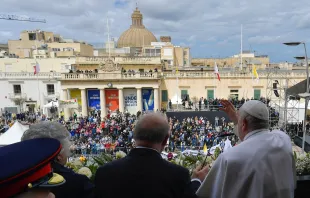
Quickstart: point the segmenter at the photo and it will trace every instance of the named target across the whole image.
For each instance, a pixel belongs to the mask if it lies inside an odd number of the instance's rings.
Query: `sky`
[[[271,62],[280,62],[284,61],[295,62],[293,56],[304,56],[304,50],[302,46],[289,47],[282,44],[283,42],[298,41],[309,43],[310,38],[306,35],[310,35],[310,0],[298,0],[298,3],[290,0],[212,0],[89,0],[55,0],[51,1],[35,0],[1,0],[0,15],[15,15],[46,19],[47,23],[36,23],[0,20],[0,43],[6,43],[8,39],[17,40],[21,31],[39,29],[46,31],[52,31],[65,37],[88,42],[97,46],[102,46],[107,40],[107,18],[110,24],[110,35],[116,39],[131,25],[131,15],[137,4],[144,18],[144,24],[159,40],[159,36],[171,36],[173,45],[187,46],[191,47],[191,53],[193,58],[217,57],[226,57],[240,53],[241,41],[241,23],[243,27],[243,49],[254,51],[256,55],[269,55]]]

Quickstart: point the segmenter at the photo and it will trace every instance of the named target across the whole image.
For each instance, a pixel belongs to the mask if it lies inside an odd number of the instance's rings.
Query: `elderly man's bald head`
[[[166,118],[163,114],[159,113],[151,113],[141,116],[137,123],[136,123],[133,136],[136,141],[138,140],[147,142],[152,143],[162,143],[169,134],[169,125]]]

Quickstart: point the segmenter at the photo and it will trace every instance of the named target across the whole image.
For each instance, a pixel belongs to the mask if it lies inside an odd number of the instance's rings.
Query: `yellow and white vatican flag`
[[[204,154],[207,154],[208,152],[208,150],[205,142],[203,149]]]
[[[259,82],[259,76],[256,69],[255,65],[253,65],[252,68],[253,77],[254,77],[256,82]]]

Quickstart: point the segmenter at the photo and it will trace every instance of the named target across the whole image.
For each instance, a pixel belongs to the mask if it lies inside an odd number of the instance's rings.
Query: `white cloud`
[[[272,56],[272,60],[284,60],[287,52],[280,43],[286,40],[302,40],[307,41],[310,30],[310,16],[309,11],[310,1],[301,0],[297,3],[287,0],[263,0],[259,1],[253,0],[227,0],[223,1],[213,0],[144,0],[137,3],[144,16],[144,25],[157,36],[164,35],[169,35],[176,44],[184,43],[191,46],[192,52],[195,57],[201,56],[203,57],[214,54],[221,54],[221,56],[229,56],[236,53],[240,45],[240,24],[244,25],[244,47],[253,46],[263,53],[269,52],[270,47],[278,52]],[[49,22],[46,24],[32,23],[0,20],[0,26],[2,31],[0,41],[19,38],[19,34],[22,30],[39,29],[53,31],[62,35],[67,38],[72,38],[93,43],[101,43],[106,41],[107,28],[105,19],[110,18],[110,31],[112,36],[119,37],[121,33],[130,27],[131,21],[131,14],[135,7],[136,0],[90,0],[86,1],[80,0],[55,0],[51,3],[44,3],[40,0],[30,0],[26,1],[16,0],[2,0],[0,13],[9,14],[26,15],[30,17],[44,18]]]

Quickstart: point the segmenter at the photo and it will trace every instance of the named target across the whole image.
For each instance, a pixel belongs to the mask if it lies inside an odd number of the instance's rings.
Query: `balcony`
[[[58,79],[62,76],[61,75],[60,73],[52,72],[41,72],[35,75],[34,73],[30,72],[3,72],[1,73],[0,74],[0,78],[3,79],[13,80],[18,79],[22,80],[23,79]]]
[[[135,79],[139,80],[140,79],[157,79],[159,78],[159,74],[155,72],[151,73],[145,72],[141,73],[132,74],[112,73],[69,73],[65,73],[61,74],[62,80],[106,80],[125,79],[133,80]]]
[[[13,100],[16,99],[20,99],[27,100],[27,94],[23,93],[9,93],[9,99]]]
[[[59,100],[60,96],[59,92],[46,92],[44,93],[43,94],[45,99],[53,99],[58,98]]]
[[[163,72],[162,71],[161,76],[165,78],[176,78],[177,76],[180,78],[214,78],[216,77],[214,73],[213,72],[199,71],[189,71],[187,72],[179,72],[178,75],[174,72]],[[277,70],[277,72],[270,71],[272,72],[264,71],[258,71],[259,78],[268,78],[268,74],[273,76],[273,78],[278,76],[280,78],[286,77],[289,78],[305,78],[306,76],[306,72],[304,71],[283,71]],[[252,78],[253,74],[249,72],[244,73],[238,72],[233,72],[219,71],[221,79],[222,78]]]

